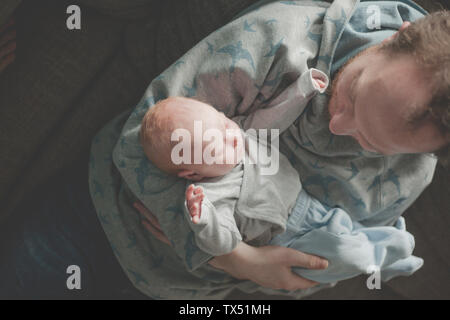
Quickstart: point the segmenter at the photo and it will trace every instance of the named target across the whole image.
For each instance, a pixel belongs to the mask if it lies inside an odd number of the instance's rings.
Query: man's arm
[[[288,248],[275,246],[253,247],[248,245],[241,241],[234,250],[228,254],[215,257],[207,262],[213,267],[223,270],[230,275],[238,279],[246,279],[264,287],[275,289],[281,289],[291,291],[310,288],[318,283],[298,276],[291,271],[291,267],[298,267],[310,269],[322,269],[327,268],[329,262],[318,257],[300,252],[300,251]],[[159,223],[154,215],[140,203],[135,203],[134,206],[139,211],[143,218],[143,226],[158,239],[170,246],[172,245],[168,238],[163,232]]]
[[[245,130],[250,128],[257,129],[278,129],[280,134],[293,124],[296,119],[300,116],[309,101],[318,93],[323,93],[328,86],[329,80],[326,74],[319,70],[312,68],[307,70],[294,82],[277,96],[264,108],[258,109],[246,116],[239,116],[232,118]]]

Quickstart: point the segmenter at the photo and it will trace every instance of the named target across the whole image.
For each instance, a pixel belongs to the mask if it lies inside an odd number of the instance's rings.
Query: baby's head
[[[140,134],[141,143],[148,159],[164,172],[192,180],[197,181],[207,177],[215,177],[224,175],[234,168],[241,160],[244,154],[244,148],[239,126],[216,109],[209,105],[193,99],[180,97],[171,97],[159,102],[149,109],[143,119]]]

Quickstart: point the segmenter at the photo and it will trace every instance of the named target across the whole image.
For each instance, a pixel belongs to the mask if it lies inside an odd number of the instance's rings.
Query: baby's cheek
[[[237,152],[238,156],[236,164],[237,163],[239,163],[243,159],[245,152],[244,146],[242,144],[240,145],[236,148],[237,150]]]
[[[224,163],[227,164],[232,165],[233,168],[242,158],[243,154],[243,148],[236,147],[232,146],[228,146],[230,147],[227,147],[225,156]]]

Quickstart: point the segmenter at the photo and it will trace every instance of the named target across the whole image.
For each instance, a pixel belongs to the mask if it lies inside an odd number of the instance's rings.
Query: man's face
[[[332,93],[329,103],[330,122],[329,127],[332,134],[353,136],[365,150],[388,155],[403,153],[413,153],[434,152],[448,143],[431,119],[425,119],[414,126],[407,120],[424,114],[427,104],[431,98],[430,82],[411,57],[404,56],[396,58],[392,58],[379,51],[377,46],[364,51],[346,64],[334,79],[332,85]]]

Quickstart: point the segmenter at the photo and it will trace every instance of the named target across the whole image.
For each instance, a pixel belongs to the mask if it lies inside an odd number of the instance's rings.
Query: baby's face
[[[186,168],[194,172],[198,180],[204,177],[212,177],[223,176],[233,169],[242,159],[244,155],[244,150],[243,137],[240,128],[235,122],[228,118],[221,112],[209,105],[192,99],[182,100],[184,112],[177,112],[173,114],[175,124],[179,123],[181,128],[187,129],[191,135],[192,153],[191,157],[192,161]],[[201,163],[195,163],[195,153],[197,153],[197,160],[201,159]],[[194,180],[191,175],[190,179]]]
[[[204,131],[203,142],[203,156],[204,164],[197,168],[199,174],[208,177],[220,176],[224,175],[233,169],[242,159],[244,155],[244,147],[242,134],[240,128],[235,122],[228,118],[221,112],[219,112],[214,109],[210,117],[204,124],[208,129]],[[207,136],[210,131],[212,137]],[[214,132],[221,133],[219,134],[214,134]]]

